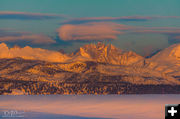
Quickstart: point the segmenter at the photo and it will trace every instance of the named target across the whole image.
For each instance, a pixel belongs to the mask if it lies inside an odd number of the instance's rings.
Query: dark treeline
[[[90,82],[92,83],[86,82],[81,82],[77,83],[73,82],[47,82],[33,81],[13,80],[9,80],[5,79],[7,80],[0,80],[0,95],[5,95],[11,93],[13,94],[13,91],[16,90],[20,91],[27,95],[37,95],[62,94],[105,94],[103,95],[112,94],[180,94],[180,86],[178,85],[136,85],[124,82]]]

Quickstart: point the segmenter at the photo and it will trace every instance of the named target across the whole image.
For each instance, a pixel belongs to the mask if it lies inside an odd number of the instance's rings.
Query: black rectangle
[[[180,104],[169,104],[165,106],[165,119],[180,119]]]

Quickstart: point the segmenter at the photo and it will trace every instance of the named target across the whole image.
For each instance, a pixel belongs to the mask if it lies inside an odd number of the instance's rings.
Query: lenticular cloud
[[[98,40],[113,39],[117,39],[117,35],[122,34],[124,33],[121,31],[129,29],[129,26],[124,25],[120,24],[118,24],[110,22],[100,22],[102,23],[92,22],[94,23],[89,23],[77,25],[67,24],[60,27],[57,31],[61,39],[66,41],[71,40]]]

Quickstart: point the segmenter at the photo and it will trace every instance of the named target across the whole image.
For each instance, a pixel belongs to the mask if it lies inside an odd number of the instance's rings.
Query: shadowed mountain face
[[[101,42],[96,45],[94,44],[86,45],[80,48],[79,51],[70,56],[54,51],[50,51],[38,48],[33,48],[27,47],[23,48],[15,47],[10,49],[4,44],[0,45],[0,90],[0,94],[69,94],[136,94],[159,93],[180,93],[180,75],[179,54],[178,54],[180,50],[178,49],[179,45],[175,45],[162,51],[158,53],[154,56],[148,59],[142,57],[133,52],[125,52],[111,45],[104,46]],[[43,58],[45,58],[43,62]],[[19,57],[21,58],[14,58]]]

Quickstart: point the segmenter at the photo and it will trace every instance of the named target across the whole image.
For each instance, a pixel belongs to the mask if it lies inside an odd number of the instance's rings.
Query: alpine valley
[[[24,95],[55,94],[169,94],[180,94],[180,44],[176,44],[169,47],[157,53],[149,58],[145,58],[131,51],[125,51],[121,50],[110,44],[108,46],[100,42],[96,44],[89,44],[79,48],[79,50],[71,54],[66,54],[56,51],[52,51],[39,48],[32,48],[28,46],[21,48],[16,46],[12,48],[8,48],[8,46],[4,43],[0,43],[0,95]]]

